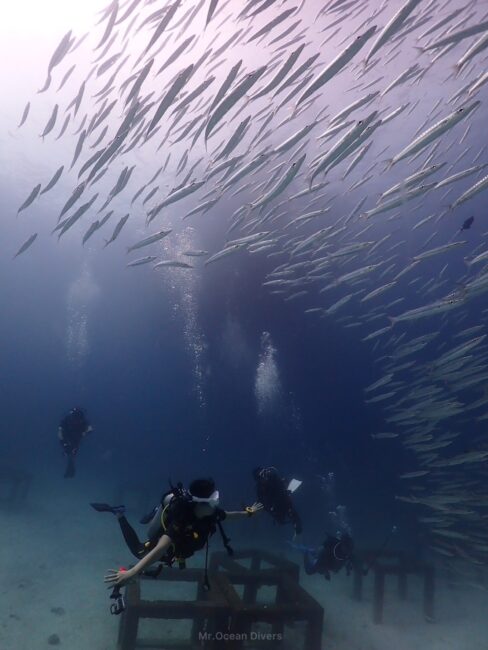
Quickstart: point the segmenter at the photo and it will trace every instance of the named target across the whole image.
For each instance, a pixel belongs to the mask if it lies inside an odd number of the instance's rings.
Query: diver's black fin
[[[64,478],[73,478],[75,475],[75,467],[73,459],[70,455],[67,461],[67,466],[65,471]]]
[[[113,514],[123,514],[125,510],[125,505],[115,506],[110,506],[109,504],[101,503],[90,503],[91,507],[95,509],[98,512],[109,512]]]

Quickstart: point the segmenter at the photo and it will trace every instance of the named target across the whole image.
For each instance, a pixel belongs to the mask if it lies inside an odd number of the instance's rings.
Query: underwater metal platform
[[[409,575],[420,575],[423,579],[423,614],[426,621],[434,622],[435,576],[435,570],[433,566],[427,563],[418,561],[401,552],[382,550],[369,550],[357,553],[353,563],[354,581],[353,598],[358,601],[362,600],[364,572],[366,567],[370,568],[374,573],[373,623],[382,623],[385,598],[385,584],[386,576],[391,575],[398,577],[398,595],[401,600],[407,600],[407,581]]]
[[[135,581],[126,587],[126,610],[121,616],[118,641],[118,650],[137,650],[141,648],[181,649],[192,650],[204,648],[211,650],[219,649],[242,650],[264,647],[269,648],[279,648],[283,646],[287,626],[295,626],[293,646],[297,650],[322,650],[323,608],[298,584],[299,566],[266,552],[252,550],[238,553],[231,558],[224,553],[213,553],[209,567],[210,590],[206,591],[203,585],[204,569],[163,569],[156,581],[193,583],[196,587],[196,598],[192,600],[150,600],[141,598],[141,584]],[[188,639],[176,642],[160,639],[140,638],[139,633],[140,622],[144,619],[177,620],[191,620],[191,631]],[[267,588],[275,595],[267,602],[258,601],[258,596],[260,588]],[[304,632],[299,634],[297,623],[304,623]],[[142,577],[142,581],[155,579]]]

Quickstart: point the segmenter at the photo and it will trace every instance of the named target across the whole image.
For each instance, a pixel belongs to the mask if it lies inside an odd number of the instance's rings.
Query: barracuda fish
[[[372,26],[361,35],[359,36],[341,53],[326,67],[324,71],[307,86],[297,101],[297,106],[299,106],[325,84],[329,81],[352,60],[356,54],[360,51],[367,41],[376,31],[376,26]]]
[[[296,11],[296,6],[286,10],[274,18],[269,22],[262,28],[251,37],[246,43],[250,43],[259,38],[269,33],[272,29],[285,20],[292,14]]]
[[[456,347],[443,355],[434,362],[433,367],[436,368],[462,356],[478,345],[485,340],[487,335],[481,335],[471,340]]]
[[[464,298],[460,296],[461,297],[452,297],[440,300],[425,306],[406,311],[404,313],[394,317],[389,317],[390,322],[393,327],[397,322],[415,320],[436,315],[461,306],[464,302]]]
[[[477,194],[484,190],[488,187],[488,174],[479,181],[473,185],[454,201],[454,202],[450,207],[451,210],[457,207],[463,203],[467,201]]]
[[[263,207],[280,195],[293,180],[298,173],[307,155],[303,154],[297,161],[293,162],[290,168],[267,193],[262,196],[261,199],[252,205],[253,208]]]
[[[413,77],[422,72],[422,70],[419,64],[414,64],[408,68],[399,75],[381,92],[380,97],[383,97],[394,88],[399,85],[409,80]]]
[[[488,34],[485,34],[478,39],[465,53],[458,61],[456,64],[456,69],[458,74],[466,64],[473,58],[481,52],[488,47]]]
[[[179,8],[181,4],[182,0],[174,0],[173,4],[169,6],[164,16],[158,25],[153,34],[153,35],[145,49],[143,55],[147,54],[147,53],[157,41],[168,26],[171,21]]]
[[[320,54],[316,54],[308,58],[303,64],[302,64],[288,77],[284,81],[273,94],[273,98],[275,98],[285,90],[290,88],[296,81],[302,77],[302,75],[310,70],[315,62],[318,58]],[[303,88],[308,83],[308,79],[305,79],[302,83],[298,84],[298,88],[297,92]]]
[[[408,177],[403,181],[396,184],[386,191],[381,194],[381,200],[404,189],[407,189],[442,169],[447,163],[442,163],[440,164],[435,164],[427,168],[422,169]],[[438,188],[440,184],[436,184],[436,188]]]
[[[227,143],[222,150],[215,159],[215,162],[219,160],[224,157],[227,157],[235,148],[240,142],[244,136],[247,130],[251,120],[251,116],[249,116],[241,121],[237,128]]]
[[[43,138],[52,131],[56,123],[57,116],[58,112],[58,104],[56,104],[48,121],[45,127],[43,132],[39,136]]]
[[[14,259],[20,255],[28,249],[33,244],[39,234],[35,233],[29,237],[22,245],[15,254],[12,259]]]
[[[176,113],[180,111],[187,106],[203,93],[214,81],[216,77],[215,76],[211,76],[206,79],[193,91],[183,98],[181,102],[175,106],[172,114]]]
[[[232,244],[234,245],[229,245],[220,251],[216,253],[209,258],[205,262],[205,266],[206,266],[219,260],[235,253],[241,250],[245,249],[246,245],[244,244]]]
[[[159,189],[159,186],[156,186],[151,190],[143,200],[142,203],[143,207],[147,202],[149,202],[152,197],[156,194]]]
[[[155,77],[160,74],[168,67],[177,60],[180,55],[188,48],[195,39],[195,35],[190,36],[184,41],[176,49],[172,54],[159,69],[156,73]]]
[[[151,210],[148,214],[148,222],[152,221],[163,208],[184,198],[195,192],[199,189],[204,185],[206,181],[197,181],[199,182],[194,182],[189,185],[180,188],[171,193],[160,203]]]
[[[466,241],[459,241],[444,245],[428,250],[413,257],[412,259],[418,261],[440,254],[447,252],[453,249],[463,245],[467,243]]]
[[[139,103],[134,101],[113,139],[111,143],[104,149],[94,155],[80,170],[79,176],[93,164],[93,166],[87,178],[86,182],[90,182],[102,168],[116,153],[119,150],[128,134],[134,120],[136,113],[139,108]]]
[[[474,452],[468,452],[445,460],[441,460],[431,463],[431,467],[450,467],[464,464],[469,463],[483,462],[487,459],[488,455],[488,451],[476,451]]]
[[[200,212],[206,213],[220,200],[220,196],[215,198],[207,200],[203,203],[198,205],[193,209],[183,216],[183,219],[186,219],[195,214],[197,214]]]
[[[153,234],[141,240],[135,244],[127,248],[127,253],[132,251],[146,246],[161,240],[162,239],[167,236],[172,232],[172,228],[168,230],[163,230]]]
[[[377,115],[377,111],[374,111],[364,120],[359,121],[350,129],[343,136],[317,163],[310,179],[310,187],[313,183],[313,181],[317,175],[327,167],[331,168],[336,160],[337,161],[344,152],[348,151],[351,145],[359,140],[361,136],[374,120]]]
[[[55,186],[61,176],[64,169],[64,168],[63,164],[55,173],[49,182],[46,186],[40,193],[40,195],[41,195],[47,192]]]
[[[48,65],[48,69],[46,81],[42,89],[37,92],[39,93],[45,92],[49,88],[51,81],[51,74],[53,69],[61,62],[68,52],[74,40],[71,37],[72,32],[71,30],[63,36],[61,41],[55,50],[50,60]]]
[[[224,97],[234,81],[242,65],[242,58],[230,70],[211,104],[209,108],[209,113],[211,113]]]
[[[266,95],[277,87],[291,70],[305,47],[305,44],[301,44],[296,50],[291,53],[285,62],[277,72],[273,78],[266,86],[256,93],[253,97],[254,100]]]
[[[370,103],[379,95],[379,91],[375,91],[366,95],[352,103],[341,111],[335,116],[331,120],[331,126],[338,122],[340,122],[349,116],[353,112],[359,108],[365,105]]]
[[[103,35],[101,39],[97,45],[94,49],[96,50],[103,46],[104,44],[109,38],[116,21],[118,12],[118,0],[113,0],[113,2],[107,7],[106,12],[106,16],[103,18],[108,17],[107,24]]]
[[[82,242],[83,247],[88,240],[100,227],[100,222],[97,220],[91,224],[89,228],[84,235],[82,241]]]
[[[473,258],[471,260],[467,258],[464,259],[465,263],[469,266],[480,263],[481,262],[485,262],[488,258],[488,250],[486,250]]]
[[[386,333],[391,331],[391,327],[389,326],[388,326],[375,331],[371,333],[362,339],[360,339],[364,342],[367,341],[372,340],[381,336]]]
[[[370,385],[364,389],[364,392],[370,392],[375,390],[378,388],[390,383],[394,375],[393,373],[390,373],[376,382]]]
[[[337,286],[344,282],[350,282],[362,277],[372,272],[384,263],[382,262],[374,264],[368,265],[359,269],[346,273],[337,278],[333,284],[333,286]]]
[[[400,106],[396,109],[394,110],[383,118],[382,119],[382,124],[384,125],[395,118],[396,117],[404,111],[411,104],[407,103]]]
[[[390,392],[383,394],[367,399],[364,400],[365,403],[368,404],[376,403],[388,400],[396,395],[396,391],[390,391]]]
[[[194,71],[194,64],[192,64],[181,71],[165,94],[158,107],[151,122],[150,123],[147,129],[147,136],[149,136],[186,84]]]
[[[395,280],[384,285],[373,290],[367,294],[362,298],[360,302],[363,303],[368,301],[382,294],[397,284]]]
[[[181,254],[190,257],[205,257],[209,255],[208,251],[202,250],[187,250]]]
[[[70,68],[68,70],[63,77],[58,87],[57,92],[58,92],[63,88],[67,81],[69,79],[76,67],[76,63]]]
[[[365,59],[365,65],[369,62],[373,55],[384,45],[401,29],[408,17],[420,3],[421,0],[408,0],[391,19],[383,29],[378,36]]]
[[[308,124],[273,149],[272,154],[279,154],[283,153],[287,151],[293,147],[311,132],[318,122],[315,122]]]
[[[206,19],[205,28],[206,28],[210,21],[211,21],[217,7],[218,1],[219,0],[210,0],[209,6]]]
[[[26,122],[29,112],[31,104],[28,102],[25,107],[19,124],[17,128],[20,128]]]
[[[27,198],[17,211],[17,215],[31,205],[35,199],[36,199],[40,192],[41,188],[41,184],[37,184],[39,185],[35,186]]]
[[[383,212],[391,210],[404,204],[428,192],[432,189],[436,187],[436,182],[424,185],[422,185],[384,203],[380,203],[379,205],[372,209],[363,213],[362,216],[365,218],[369,218]]]
[[[115,227],[115,228],[110,239],[105,242],[104,248],[108,246],[111,243],[116,240],[121,231],[129,218],[130,214],[125,214],[119,221]]]
[[[134,267],[147,264],[157,259],[157,256],[147,256],[135,260],[131,262],[130,262],[125,266],[130,267]]]
[[[331,127],[329,127],[326,131],[321,134],[317,136],[317,139],[329,139],[344,129],[350,126],[350,125],[354,124],[354,119],[349,121],[339,123],[341,124],[336,124]]]
[[[97,192],[89,201],[79,207],[76,211],[72,216],[68,217],[63,221],[59,222],[53,230],[52,233],[59,231],[58,240],[60,239],[62,235],[66,233],[91,207],[95,201],[99,197]]]
[[[263,152],[258,155],[246,165],[241,168],[231,175],[223,185],[221,189],[225,191],[231,187],[247,174],[255,170],[260,167],[267,162],[268,154]]]
[[[101,228],[109,219],[110,218],[114,211],[112,210],[111,209],[99,222],[99,228]]]
[[[420,135],[391,160],[391,165],[395,164],[401,160],[414,154],[427,146],[448,131],[459,122],[466,117],[482,103],[477,101],[469,105],[460,108],[438,122]]]
[[[252,87],[264,73],[267,67],[268,66],[262,66],[245,77],[230,94],[223,98],[216,106],[205,128],[205,141],[207,141],[212,132],[220,121],[225,115]]]
[[[72,101],[65,110],[67,111],[74,107],[74,117],[76,117],[78,111],[84,94],[86,82],[84,80],[81,85],[77,94]]]
[[[172,260],[165,260],[156,264],[153,268],[156,269],[168,267],[170,267],[188,269],[194,268],[193,266],[187,263],[182,261]]]
[[[78,158],[81,153],[85,139],[87,134],[87,130],[83,130],[81,133],[76,146],[75,151],[72,162],[70,168],[71,169],[75,164]]]
[[[419,40],[424,38],[432,33],[436,31],[446,24],[449,23],[461,13],[464,11],[464,7],[461,7],[452,12],[445,17],[435,23],[431,26],[425,31],[418,36]]]
[[[471,96],[483,85],[488,81],[488,71],[484,73],[483,73],[477,81],[469,88],[468,95]]]
[[[465,29],[454,32],[426,46],[417,48],[424,52],[426,52],[430,50],[444,47],[447,45],[456,44],[465,39],[488,30],[488,21],[483,21]]]

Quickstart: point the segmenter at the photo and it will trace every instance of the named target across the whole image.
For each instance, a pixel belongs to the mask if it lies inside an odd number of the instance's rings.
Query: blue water
[[[396,347],[426,333],[440,332],[434,343],[406,359],[415,361],[413,369],[401,372],[401,395],[415,379],[416,370],[465,340],[455,337],[462,329],[481,324],[486,334],[486,299],[483,293],[441,316],[396,325],[379,343],[361,340],[368,334],[389,324],[388,319],[461,290],[484,269],[482,264],[468,271],[462,259],[486,250],[485,193],[450,211],[449,204],[484,175],[484,171],[458,182],[446,199],[440,190],[370,220],[357,216],[333,245],[332,251],[357,241],[377,241],[390,232],[392,238],[376,252],[374,262],[386,260],[400,241],[395,270],[381,280],[374,273],[365,285],[340,285],[320,294],[323,283],[312,281],[307,297],[286,301],[262,284],[277,266],[290,260],[285,250],[294,236],[303,238],[347,215],[364,195],[368,197],[362,212],[374,208],[379,194],[421,168],[429,149],[415,162],[406,161],[387,170],[387,161],[411,141],[437,101],[442,99],[435,121],[475,99],[481,107],[442,137],[433,161],[451,163],[468,148],[453,170],[442,169],[433,178],[439,180],[469,167],[485,142],[486,86],[470,99],[446,101],[469,80],[479,79],[487,63],[482,52],[458,79],[451,75],[453,64],[480,35],[469,38],[438,60],[417,85],[408,81],[348,119],[419,102],[375,134],[372,149],[349,177],[340,180],[350,159],[328,175],[324,199],[334,199],[330,213],[298,230],[287,230],[284,224],[309,209],[309,198],[288,203],[286,216],[268,228],[280,239],[276,257],[243,251],[206,267],[201,259],[194,259],[194,270],[126,268],[127,261],[150,254],[173,260],[184,249],[200,248],[216,254],[228,240],[249,235],[246,224],[228,233],[235,209],[256,200],[275,163],[289,160],[296,147],[251,176],[253,185],[237,196],[230,196],[247,178],[226,194],[209,213],[181,220],[212,188],[221,195],[221,182],[213,178],[199,193],[169,207],[146,231],[142,203],[130,206],[131,198],[172,152],[171,164],[159,180],[158,200],[162,200],[201,156],[204,160],[191,179],[200,181],[213,158],[217,143],[228,139],[241,119],[266,107],[245,104],[211,140],[207,152],[201,140],[191,152],[187,169],[177,176],[176,169],[189,141],[155,150],[170,116],[156,139],[114,159],[97,189],[86,191],[80,203],[99,191],[99,207],[124,166],[137,165],[129,185],[109,206],[116,211],[107,225],[82,247],[81,239],[91,222],[102,215],[90,210],[60,241],[51,233],[60,210],[78,182],[77,171],[93,151],[85,149],[73,171],[65,171],[57,186],[16,217],[17,209],[39,181],[44,186],[61,163],[69,166],[78,137],[72,125],[61,142],[54,141],[62,120],[42,145],[39,136],[57,101],[63,108],[75,95],[93,60],[92,49],[101,29],[53,71],[53,84],[47,93],[38,95],[52,51],[71,25],[67,24],[46,42],[32,38],[40,53],[25,51],[25,33],[18,40],[20,89],[10,93],[1,117],[0,326],[0,465],[32,474],[33,488],[17,516],[32,513],[50,492],[87,505],[79,526],[90,526],[89,500],[108,501],[118,492],[138,502],[130,513],[134,519],[154,505],[171,480],[187,484],[198,475],[216,479],[224,508],[238,509],[255,501],[253,467],[274,465],[284,477],[303,480],[294,500],[304,522],[303,544],[318,545],[338,522],[329,514],[342,504],[358,547],[378,547],[396,526],[390,545],[435,562],[429,529],[417,520],[421,510],[394,497],[411,493],[399,476],[419,468],[416,455],[398,440],[375,440],[370,436],[393,427],[385,422],[387,403],[365,404],[364,388],[382,377]],[[274,147],[315,117],[327,104],[330,117],[368,91],[349,89],[357,83],[366,49],[324,88],[309,109],[267,136],[265,143]],[[314,2],[306,0],[301,15],[310,40],[307,57],[319,50],[322,67],[341,51],[364,19],[382,6],[378,1],[344,22],[325,47]],[[467,241],[464,246],[424,261],[386,293],[367,304],[354,299],[336,314],[323,318],[304,311],[317,306],[326,308],[358,287],[368,292],[389,281],[421,251],[456,239]],[[64,462],[57,438],[58,422],[72,406],[83,406],[94,431],[81,444],[74,481],[63,480]],[[401,42],[397,63],[385,63],[390,44],[379,64],[359,78],[363,86],[380,77],[373,89],[381,90],[412,62],[427,66],[433,55],[416,52],[416,31]],[[486,449],[485,424],[468,410],[440,425],[439,433],[456,430],[458,438],[440,457]],[[486,465],[476,464],[438,475],[436,482],[481,494],[486,487]],[[215,40],[219,46],[231,32],[213,30],[212,22],[195,51],[185,55],[148,88],[161,93],[160,78],[166,84]],[[254,529],[257,541],[287,554],[292,527],[279,528],[264,514]],[[241,45],[232,48],[217,74],[219,85],[236,59],[243,58],[245,71],[255,69],[269,50]],[[126,247],[168,225],[174,232],[161,242],[126,255]],[[317,126],[307,149],[307,163],[338,139],[319,144],[315,137],[329,126],[327,119]],[[459,394],[465,407],[486,394],[486,381]],[[132,215],[117,241],[103,249],[118,219],[128,211]],[[307,186],[308,169],[269,207]],[[79,66],[66,88],[55,94],[61,76],[73,62]],[[486,7],[471,2],[468,24],[485,19]],[[40,232],[32,247],[13,261],[13,255],[32,232]],[[333,269],[336,276],[369,263],[361,258]],[[402,3],[394,2],[377,16],[382,27]],[[273,129],[295,108],[296,98],[274,116]],[[420,287],[442,273],[445,284],[429,293]],[[29,99],[33,104],[26,125],[17,131],[20,114]],[[355,191],[349,189],[376,162],[371,179]],[[75,122],[100,107],[87,98]],[[413,226],[430,213],[447,214],[414,231]],[[236,151],[249,156],[264,145],[251,145],[249,138]],[[15,85],[14,70],[3,64],[6,89]],[[110,547],[122,557],[126,551],[114,532]],[[334,474],[335,497],[323,487],[328,473]],[[131,45],[134,53],[152,32],[144,30]],[[475,216],[472,228],[457,236],[464,219]],[[230,0],[216,22],[235,15]],[[441,2],[440,17],[462,5]],[[267,18],[277,15],[289,2],[266,9]],[[472,363],[486,358],[485,343],[474,354]],[[120,126],[121,113],[108,119],[111,130]],[[439,18],[433,9],[420,33]],[[260,129],[262,120],[251,121],[250,136]],[[251,32],[267,22],[259,15],[251,28]],[[128,63],[116,83],[133,73]],[[470,536],[472,520],[458,524]],[[397,307],[385,309],[396,297],[405,299]],[[246,545],[246,532],[236,533],[238,543]],[[427,494],[434,484],[415,482]],[[309,250],[296,262],[315,259]],[[485,149],[476,164],[488,163]],[[487,543],[478,525],[477,542]],[[200,15],[194,33],[203,30]],[[469,553],[472,539],[461,546]],[[459,142],[470,123],[465,142]],[[371,223],[368,234],[358,234]]]

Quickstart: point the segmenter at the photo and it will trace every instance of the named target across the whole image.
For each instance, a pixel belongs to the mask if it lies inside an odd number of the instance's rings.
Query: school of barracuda
[[[129,247],[128,252],[152,246],[152,254],[129,261],[130,268],[153,263],[155,268],[176,267],[183,273],[205,272],[212,263],[228,268],[239,255],[262,255],[270,266],[262,286],[316,318],[331,319],[356,332],[374,351],[379,379],[365,389],[365,401],[383,406],[385,430],[372,435],[386,445],[402,444],[411,469],[400,476],[398,499],[419,507],[419,520],[426,528],[431,549],[448,561],[458,557],[479,565],[488,561],[488,494],[486,490],[488,447],[484,439],[466,441],[464,432],[474,422],[488,424],[488,382],[485,296],[488,289],[488,248],[484,239],[468,251],[463,234],[474,220],[457,218],[458,208],[488,188],[488,147],[474,137],[473,121],[482,118],[488,48],[488,6],[474,0],[460,5],[454,0],[410,0],[398,3],[357,0],[161,0],[114,0],[100,14],[94,32],[80,37],[68,31],[54,51],[40,93],[53,92],[52,111],[40,136],[73,139],[73,156],[36,185],[19,208],[22,213],[63,178],[72,189],[51,232],[60,238],[76,224],[83,245],[106,233],[99,247],[113,245],[132,214],[145,215],[147,235]],[[189,219],[198,231],[203,216],[217,206],[226,217],[227,241],[219,251],[181,250],[181,258],[160,259],[161,240],[172,237],[175,220]],[[59,91],[77,76],[76,49],[86,47],[93,61],[89,75],[77,81],[76,95],[64,105]],[[427,232],[422,249],[410,251],[408,241],[392,237],[400,221],[407,231]],[[422,262],[434,258],[447,260],[440,271],[426,277]],[[16,258],[41,239],[36,232],[19,247]],[[417,307],[406,309],[403,295],[415,292]],[[440,207],[429,214],[423,207],[427,195]],[[419,320],[431,333],[411,333]],[[110,190],[95,190],[106,173]],[[156,169],[136,155],[147,150]],[[32,105],[28,102],[18,126],[25,124]],[[382,190],[367,194],[373,178]],[[401,145],[383,146],[400,135]],[[442,99],[428,99],[436,88]]]

